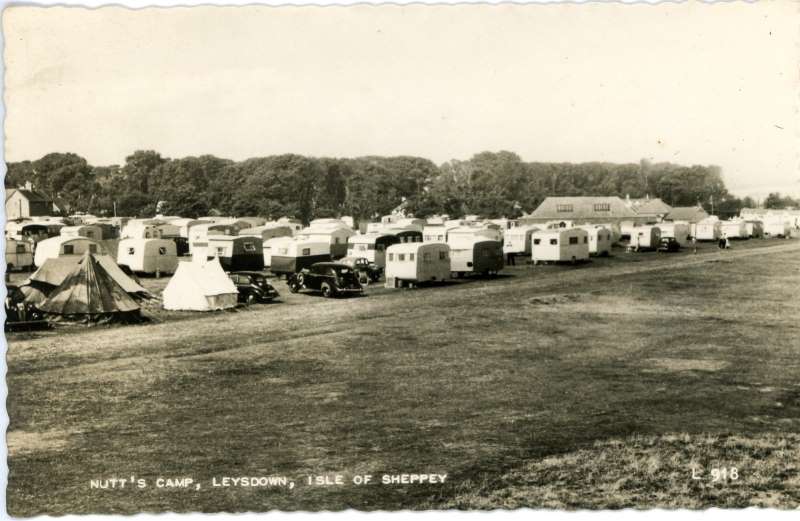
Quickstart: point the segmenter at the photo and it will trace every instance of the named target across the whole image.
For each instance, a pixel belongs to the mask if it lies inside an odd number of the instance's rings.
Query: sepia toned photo
[[[5,510],[14,517],[73,514],[376,511],[776,508],[800,507],[800,76],[800,5],[792,0],[720,3],[491,5],[211,6],[148,8],[11,5],[4,10],[5,313],[8,474]]]

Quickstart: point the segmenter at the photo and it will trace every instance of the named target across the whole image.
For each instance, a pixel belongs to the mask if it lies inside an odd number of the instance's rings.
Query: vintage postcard
[[[7,512],[16,517],[75,514],[537,509],[796,508],[800,505],[800,115],[800,3],[789,1],[633,4],[268,6],[153,8],[8,6],[4,11],[5,316],[8,454]]]

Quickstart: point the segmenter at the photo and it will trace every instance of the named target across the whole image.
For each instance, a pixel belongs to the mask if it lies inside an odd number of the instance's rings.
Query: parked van
[[[414,285],[434,281],[443,281],[449,279],[451,271],[451,266],[449,253],[450,249],[445,243],[418,243],[404,243],[392,245],[387,249],[386,266],[386,287],[395,288]]]
[[[117,252],[117,264],[128,267],[133,272],[149,274],[170,274],[175,272],[179,261],[175,242],[170,239],[163,239],[127,238],[119,241]]]
[[[589,259],[588,231],[578,228],[555,228],[553,229],[538,230],[532,234],[532,260],[535,265],[544,262],[575,262]]]

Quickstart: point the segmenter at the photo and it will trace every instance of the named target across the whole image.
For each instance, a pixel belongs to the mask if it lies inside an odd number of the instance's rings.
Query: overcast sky
[[[638,6],[613,4],[504,6],[412,6],[191,8],[143,10],[15,7],[5,10],[6,52],[6,159],[12,161],[35,159],[54,151],[78,153],[95,165],[120,163],[135,149],[154,149],[169,157],[210,154],[235,159],[291,152],[316,156],[417,155],[441,162],[487,150],[512,150],[528,161],[594,161],[637,162],[643,157],[686,164],[719,164],[733,193],[762,196],[773,189],[800,196],[798,95],[800,84],[799,2],[775,2]]]

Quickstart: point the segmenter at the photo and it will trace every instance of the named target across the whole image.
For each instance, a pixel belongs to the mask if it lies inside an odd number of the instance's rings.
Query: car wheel
[[[329,283],[325,282],[321,284],[321,290],[323,297],[328,298],[330,298],[334,296],[334,292]]]
[[[296,293],[299,291],[300,287],[296,282],[292,281],[290,281],[288,285],[289,291],[292,293]]]
[[[249,294],[246,299],[246,304],[249,306],[255,304],[257,300],[254,294]]]

